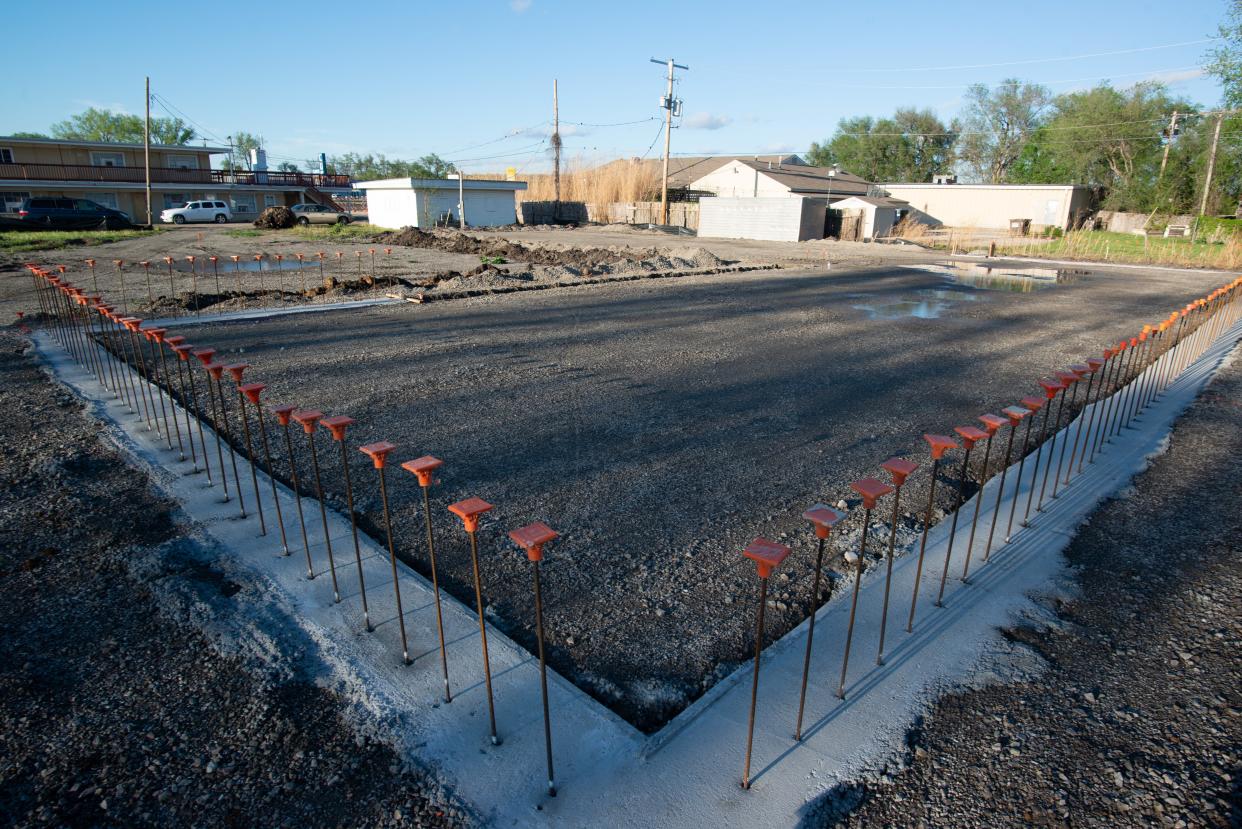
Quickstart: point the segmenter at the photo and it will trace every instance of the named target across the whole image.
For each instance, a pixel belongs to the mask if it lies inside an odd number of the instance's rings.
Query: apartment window
[[[163,196],[164,209],[168,209],[181,207],[189,201],[188,195],[183,193],[165,193]]]
[[[110,209],[119,210],[117,194],[113,192],[92,192],[84,197]]]
[[[231,197],[232,207],[232,211],[238,213],[257,213],[256,198],[254,194],[238,194]]]
[[[117,152],[99,152],[91,151],[91,162],[93,166],[114,167],[125,166],[124,157],[123,153]]]
[[[15,212],[24,200],[31,196],[28,192],[6,191],[0,193],[0,206],[2,206],[4,212]]]
[[[265,208],[277,206],[277,196],[273,194],[264,194],[264,204]]]
[[[0,163],[14,163],[12,148],[0,147]]]
[[[197,157],[193,155],[181,154],[170,154],[165,157],[165,162],[168,167],[173,169],[190,170],[194,170],[198,169]]]

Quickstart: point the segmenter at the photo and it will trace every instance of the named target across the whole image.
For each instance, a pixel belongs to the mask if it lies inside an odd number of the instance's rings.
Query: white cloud
[[[1154,74],[1145,80],[1170,84],[1202,77],[1206,75],[1206,71],[1202,66],[1189,69],[1168,71]]]
[[[521,14],[527,11],[531,7],[533,0],[510,0],[509,5],[514,13]]]
[[[732,122],[732,118],[726,115],[718,115],[706,112],[699,112],[686,117],[683,123],[684,127],[689,129],[712,130],[717,130],[727,126]]]

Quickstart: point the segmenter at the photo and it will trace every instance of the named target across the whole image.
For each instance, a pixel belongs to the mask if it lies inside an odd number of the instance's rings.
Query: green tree
[[[365,154],[347,153],[329,158],[329,173],[348,175],[357,180],[369,180],[391,178],[443,178],[448,174],[457,170],[455,166],[434,154],[430,154],[413,161],[388,158],[382,154]]]
[[[1051,98],[1049,91],[1041,85],[1025,83],[1016,79],[1007,79],[991,90],[984,84],[973,85],[967,91],[965,108],[954,124],[954,131],[960,134],[955,150],[968,178],[991,183],[1001,183],[1005,181],[1028,141],[1041,124]]]
[[[1219,80],[1223,88],[1223,100],[1226,107],[1235,109],[1242,108],[1242,0],[1231,0],[1226,13],[1226,22],[1218,27],[1218,32],[1221,44],[1208,52],[1209,63],[1205,67],[1208,73]]]
[[[806,159],[817,167],[837,164],[847,171],[874,182],[927,182],[937,173],[947,172],[951,168],[954,134],[929,110],[899,108],[891,118],[874,119],[869,116],[841,119],[834,135],[823,144],[812,143]]]
[[[131,115],[93,107],[52,125],[51,133],[54,138],[77,140],[126,143],[142,143],[144,136],[144,119],[136,115]],[[151,118],[151,143],[169,145],[185,145],[195,137],[195,131],[180,118]]]
[[[243,131],[235,131],[230,138],[233,147],[236,170],[250,170],[252,166],[249,152],[254,149],[261,149],[263,145],[263,137]]]
[[[18,131],[10,134],[10,137],[16,138],[37,139],[48,139],[52,136],[43,133],[24,131]]]
[[[1167,202],[1169,192],[1158,198],[1159,168],[1164,146],[1163,132],[1174,109],[1185,113],[1195,108],[1188,100],[1172,98],[1163,84],[1141,83],[1121,91],[1105,83],[1089,90],[1060,95],[1053,100],[1045,123],[1034,132],[1006,176],[1006,181],[1022,183],[1073,183],[1106,187],[1105,205],[1108,209],[1139,211],[1154,209],[1159,202]],[[1193,143],[1185,135],[1181,143],[1183,152]]]
[[[295,173],[301,171],[296,163],[285,161],[277,165],[276,170],[283,172],[290,172]]]

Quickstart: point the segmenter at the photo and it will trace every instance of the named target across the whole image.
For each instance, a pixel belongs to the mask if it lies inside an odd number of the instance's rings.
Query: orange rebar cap
[[[977,441],[988,438],[988,434],[979,428],[972,426],[958,426],[953,430],[961,437],[966,448],[971,449]]]
[[[1104,365],[1105,361],[1104,359],[1092,357],[1093,358],[1088,358],[1086,362],[1091,373],[1095,373],[1100,368]]]
[[[1069,367],[1070,371],[1074,373],[1078,379],[1090,373],[1090,366],[1083,364],[1074,364]]]
[[[892,457],[881,464],[881,467],[888,471],[892,477],[894,485],[898,487],[902,486],[908,476],[918,469],[918,464],[903,458],[896,457]]]
[[[303,428],[305,433],[309,435],[314,433],[316,424],[323,416],[322,412],[315,410],[295,410],[292,416]]]
[[[821,539],[827,538],[833,526],[845,518],[845,514],[837,511],[820,502],[805,510],[802,516],[812,523],[816,536]]]
[[[238,386],[239,390],[251,403],[257,407],[260,405],[260,397],[261,393],[266,387],[265,383],[257,382],[253,382]]]
[[[205,370],[215,379],[219,381],[223,373],[225,366],[224,364],[216,362],[211,362],[204,366]]]
[[[743,555],[756,562],[759,577],[766,580],[771,574],[775,567],[779,566],[790,553],[790,547],[767,540],[761,537],[757,537],[743,549]]]
[[[923,437],[930,444],[933,459],[937,460],[942,459],[944,455],[947,451],[959,448],[957,442],[952,438],[948,436],[931,434],[924,434]]]
[[[1033,396],[1022,397],[1020,401],[1021,404],[1032,412],[1038,412],[1043,406],[1045,402],[1044,398],[1041,398]]]
[[[1024,418],[1032,413],[1030,409],[1020,406],[1009,406],[1001,410],[1008,418],[1011,426],[1016,427]]]
[[[471,497],[448,506],[448,510],[462,519],[465,531],[471,533],[477,531],[480,515],[493,509],[493,505],[476,497]]]
[[[1007,423],[1006,419],[989,413],[978,417],[978,420],[984,423],[984,427],[989,436],[993,435],[1002,427]]]
[[[224,367],[232,376],[236,383],[240,384],[241,383],[244,371],[250,367],[248,363],[234,363],[225,365]]]
[[[355,422],[354,418],[344,415],[340,415],[322,419],[321,424],[330,431],[334,440],[339,441],[343,441],[345,437],[345,432],[347,427]]]
[[[371,458],[376,469],[384,469],[387,455],[397,447],[391,442],[381,440],[376,442],[359,447],[359,451],[367,455]]]
[[[873,509],[878,499],[893,492],[894,488],[875,478],[867,477],[851,483],[850,487],[861,495],[866,509]]]
[[[510,531],[509,536],[517,545],[525,550],[529,561],[536,562],[542,560],[542,546],[559,535],[543,522],[535,522],[523,527]]]
[[[1054,398],[1056,394],[1066,387],[1065,383],[1059,380],[1056,382],[1042,380],[1038,383],[1044,390],[1046,398],[1050,400]]]
[[[1073,371],[1064,371],[1060,372],[1055,372],[1056,376],[1063,382],[1065,388],[1068,388],[1072,384],[1077,382],[1081,378]]]
[[[185,337],[180,335],[176,335],[169,337],[165,337],[165,343],[173,347],[180,345],[185,342]]]
[[[214,348],[200,348],[195,350],[191,353],[205,366],[209,364],[216,352]]]
[[[417,476],[419,485],[424,488],[431,486],[433,472],[443,465],[443,461],[433,456],[428,455],[401,463],[401,468]]]
[[[296,410],[296,406],[289,404],[284,404],[270,409],[282,426],[287,426],[290,421],[292,413]]]

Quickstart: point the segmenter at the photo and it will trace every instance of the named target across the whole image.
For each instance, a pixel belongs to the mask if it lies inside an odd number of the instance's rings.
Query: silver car
[[[312,203],[301,203],[293,205],[290,209],[294,214],[299,225],[306,226],[312,224],[347,224],[352,220],[348,214],[323,205]]]

